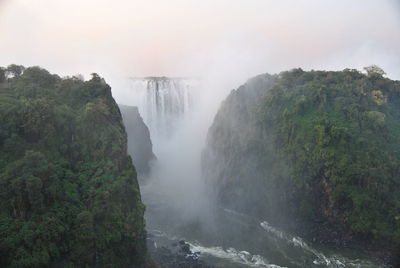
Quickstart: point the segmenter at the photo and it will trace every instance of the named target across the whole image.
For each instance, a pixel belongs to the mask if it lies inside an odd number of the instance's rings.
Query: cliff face
[[[145,124],[139,112],[137,107],[126,106],[124,105],[119,105],[125,127],[128,137],[128,151],[132,159],[136,169],[140,174],[147,174],[150,170],[150,162],[156,158],[152,150],[152,143],[150,138],[150,134],[148,128]]]
[[[8,72],[8,78],[0,81],[0,267],[74,266],[79,267],[126,267],[131,265],[138,266],[144,264],[146,255],[144,222],[143,217],[144,207],[141,201],[135,169],[127,152],[127,139],[119,109],[111,95],[110,87],[95,73],[90,81],[84,82],[76,78],[61,78],[37,67],[25,69],[22,73]]]
[[[260,75],[231,93],[223,103],[208,133],[207,145],[203,153],[203,170],[210,189],[219,203],[294,229],[298,226],[306,226],[311,236],[318,236],[318,230],[323,226],[336,233],[337,238],[347,241],[358,240],[379,241],[395,250],[400,245],[400,131],[400,83],[383,78],[381,74],[371,71],[366,76],[353,69],[339,72],[304,71],[297,69],[274,76]]]
[[[268,180],[264,178],[266,169],[261,159],[262,155],[272,155],[271,148],[265,148],[260,145],[269,145],[262,138],[269,139],[265,136],[261,137],[263,132],[256,122],[257,108],[262,97],[276,83],[277,77],[268,75],[261,75],[249,80],[246,84],[231,92],[220,108],[208,133],[207,143],[202,155],[203,174],[212,195],[223,205],[236,210],[257,214],[266,212],[261,204],[272,204],[276,193],[268,191]],[[258,194],[252,194],[256,188]]]

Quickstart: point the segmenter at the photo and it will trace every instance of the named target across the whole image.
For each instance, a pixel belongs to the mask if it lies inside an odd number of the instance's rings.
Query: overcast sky
[[[211,70],[250,76],[265,72],[276,72],[296,67],[307,69],[330,69],[359,68],[372,64],[382,66],[391,78],[400,80],[400,6],[397,0],[303,0],[148,0],[0,0],[0,66],[16,63],[28,66],[39,65],[55,73],[70,75],[81,73],[86,76],[93,71],[106,76],[117,75],[142,76],[153,75],[186,76],[199,76]]]

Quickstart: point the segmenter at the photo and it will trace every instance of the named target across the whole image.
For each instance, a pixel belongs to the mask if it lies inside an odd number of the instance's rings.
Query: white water
[[[292,236],[270,225],[267,221],[264,221],[259,224],[265,231],[272,234],[279,239],[284,241],[288,244],[300,248],[306,253],[310,254],[315,257],[313,264],[319,266],[335,268],[349,267],[362,268],[373,267],[377,267],[377,265],[365,260],[355,259],[351,259],[335,254],[328,257],[324,254],[308,245],[303,239],[297,236]],[[383,265],[378,267],[385,267]]]
[[[293,236],[271,225],[266,220],[259,223],[260,229],[258,230],[255,219],[234,211],[225,209],[221,209],[217,214],[219,226],[219,237],[216,237],[214,242],[207,239],[208,233],[194,229],[186,229],[179,218],[175,223],[175,228],[170,228],[162,224],[158,225],[158,228],[164,228],[164,231],[156,230],[149,231],[155,236],[165,240],[161,244],[168,245],[175,241],[184,240],[188,242],[193,253],[199,253],[200,258],[211,264],[217,264],[217,267],[266,267],[270,268],[289,267],[317,267],[340,268],[346,267],[359,268],[387,267],[371,260],[347,257],[338,253],[324,252],[309,245],[301,238],[297,236]],[[220,240],[223,236],[234,237],[239,237],[242,239],[247,239],[254,242],[253,249],[256,248],[257,253],[253,253],[253,251],[244,249],[242,245],[236,241],[226,242],[224,247],[214,243]],[[269,250],[267,244],[272,244],[277,250],[273,252]],[[236,219],[246,220],[238,225],[235,220],[225,220],[233,218]],[[155,215],[147,217],[153,221],[160,215],[159,212]],[[254,234],[248,234],[242,231],[251,228]],[[279,258],[283,258],[282,262],[275,262]],[[226,232],[227,229],[234,230],[233,232]],[[263,239],[257,241],[256,237],[260,237]],[[148,209],[152,210],[152,203]],[[163,224],[171,224],[169,221]],[[172,219],[175,215],[171,214]]]
[[[193,93],[199,86],[199,81],[195,79],[181,78],[153,77],[148,77],[144,78],[131,78],[129,81],[129,89],[133,97],[131,103],[139,108],[140,113],[149,129],[153,140],[158,140],[159,137],[171,137],[179,124],[189,112],[192,107],[194,101],[193,97]]]
[[[215,246],[207,247],[197,242],[188,243],[190,246],[190,250],[194,253],[199,253],[202,257],[209,256],[225,260],[229,266],[229,263],[243,265],[250,267],[269,268],[286,268],[284,267],[269,263],[267,259],[260,255],[254,254],[254,255],[247,251],[240,251],[232,247],[227,248],[225,249],[219,246]],[[151,232],[154,236],[172,241],[176,241],[181,239],[181,237],[173,236],[171,237],[159,230],[152,230]]]
[[[263,257],[259,255],[253,255],[247,251],[239,251],[234,248],[230,248],[224,249],[221,247],[205,247],[198,244],[193,244],[189,243],[190,247],[193,252],[199,252],[202,254],[210,255],[215,257],[229,260],[231,262],[241,264],[252,267],[257,267],[278,268],[282,267],[274,264],[269,264],[267,260]]]

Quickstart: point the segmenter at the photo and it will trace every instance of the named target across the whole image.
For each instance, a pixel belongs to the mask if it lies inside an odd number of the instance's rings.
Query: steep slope
[[[251,214],[323,242],[332,241],[343,245],[350,241],[370,241],[379,242],[390,252],[398,252],[400,238],[400,83],[383,77],[379,69],[373,68],[365,75],[355,70],[345,70],[341,72],[303,71],[299,69],[273,76],[262,75],[251,80],[243,86],[232,92],[222,105],[209,131],[207,145],[203,153],[203,169],[210,189],[219,203],[225,206]]]
[[[209,186],[209,190],[213,193],[220,203],[233,209],[255,214],[266,211],[257,204],[263,203],[266,204],[271,204],[275,195],[275,191],[267,194],[269,179],[263,179],[265,169],[260,158],[261,155],[273,155],[270,147],[268,153],[263,150],[267,149],[260,146],[262,131],[256,123],[257,107],[260,100],[269,89],[275,85],[277,78],[278,77],[274,76],[268,75],[261,75],[251,79],[237,90],[233,90],[221,106],[208,133],[207,144],[202,156],[203,174]],[[259,195],[252,194],[254,189],[258,189]],[[269,143],[262,141],[262,144],[269,145]],[[271,199],[268,203],[265,199]]]
[[[152,150],[152,143],[150,137],[150,133],[141,116],[139,112],[137,107],[127,106],[123,105],[119,105],[125,127],[128,137],[128,151],[133,160],[133,162],[139,174],[147,174],[150,170],[150,162],[156,158]]]
[[[119,109],[112,97],[110,87],[95,73],[90,81],[84,82],[76,78],[61,78],[38,67],[26,68],[16,66],[20,72],[12,68],[6,69],[5,76],[0,85],[0,267],[42,267],[46,266],[85,267],[126,267],[143,265],[146,257],[145,235],[143,215],[144,209],[140,196],[135,169],[130,158],[127,154],[127,139]]]

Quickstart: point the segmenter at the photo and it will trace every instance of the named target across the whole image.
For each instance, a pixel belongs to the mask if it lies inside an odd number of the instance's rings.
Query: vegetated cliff
[[[76,77],[62,78],[38,67],[25,68],[13,65],[5,69],[1,67],[0,79],[0,267],[46,267],[50,266],[65,267],[141,267],[146,261],[145,233],[143,217],[144,207],[141,201],[136,172],[131,160],[127,153],[127,139],[119,109],[111,95],[110,87],[97,74],[92,74],[92,79],[85,82]]]
[[[375,245],[383,245],[384,250],[399,255],[400,235],[400,83],[383,77],[383,71],[374,65],[367,69],[367,74],[347,69],[340,72],[313,71],[307,72],[297,69],[272,76],[261,75],[252,79],[238,89],[233,91],[223,103],[209,131],[206,148],[203,153],[203,168],[207,183],[220,204],[260,217],[323,242],[347,243],[353,241],[373,241]]]
[[[123,105],[119,105],[125,127],[128,137],[128,151],[139,174],[147,174],[150,170],[150,161],[155,160],[155,156],[152,150],[152,143],[150,137],[150,133],[148,128],[145,124],[141,116],[137,107]]]

